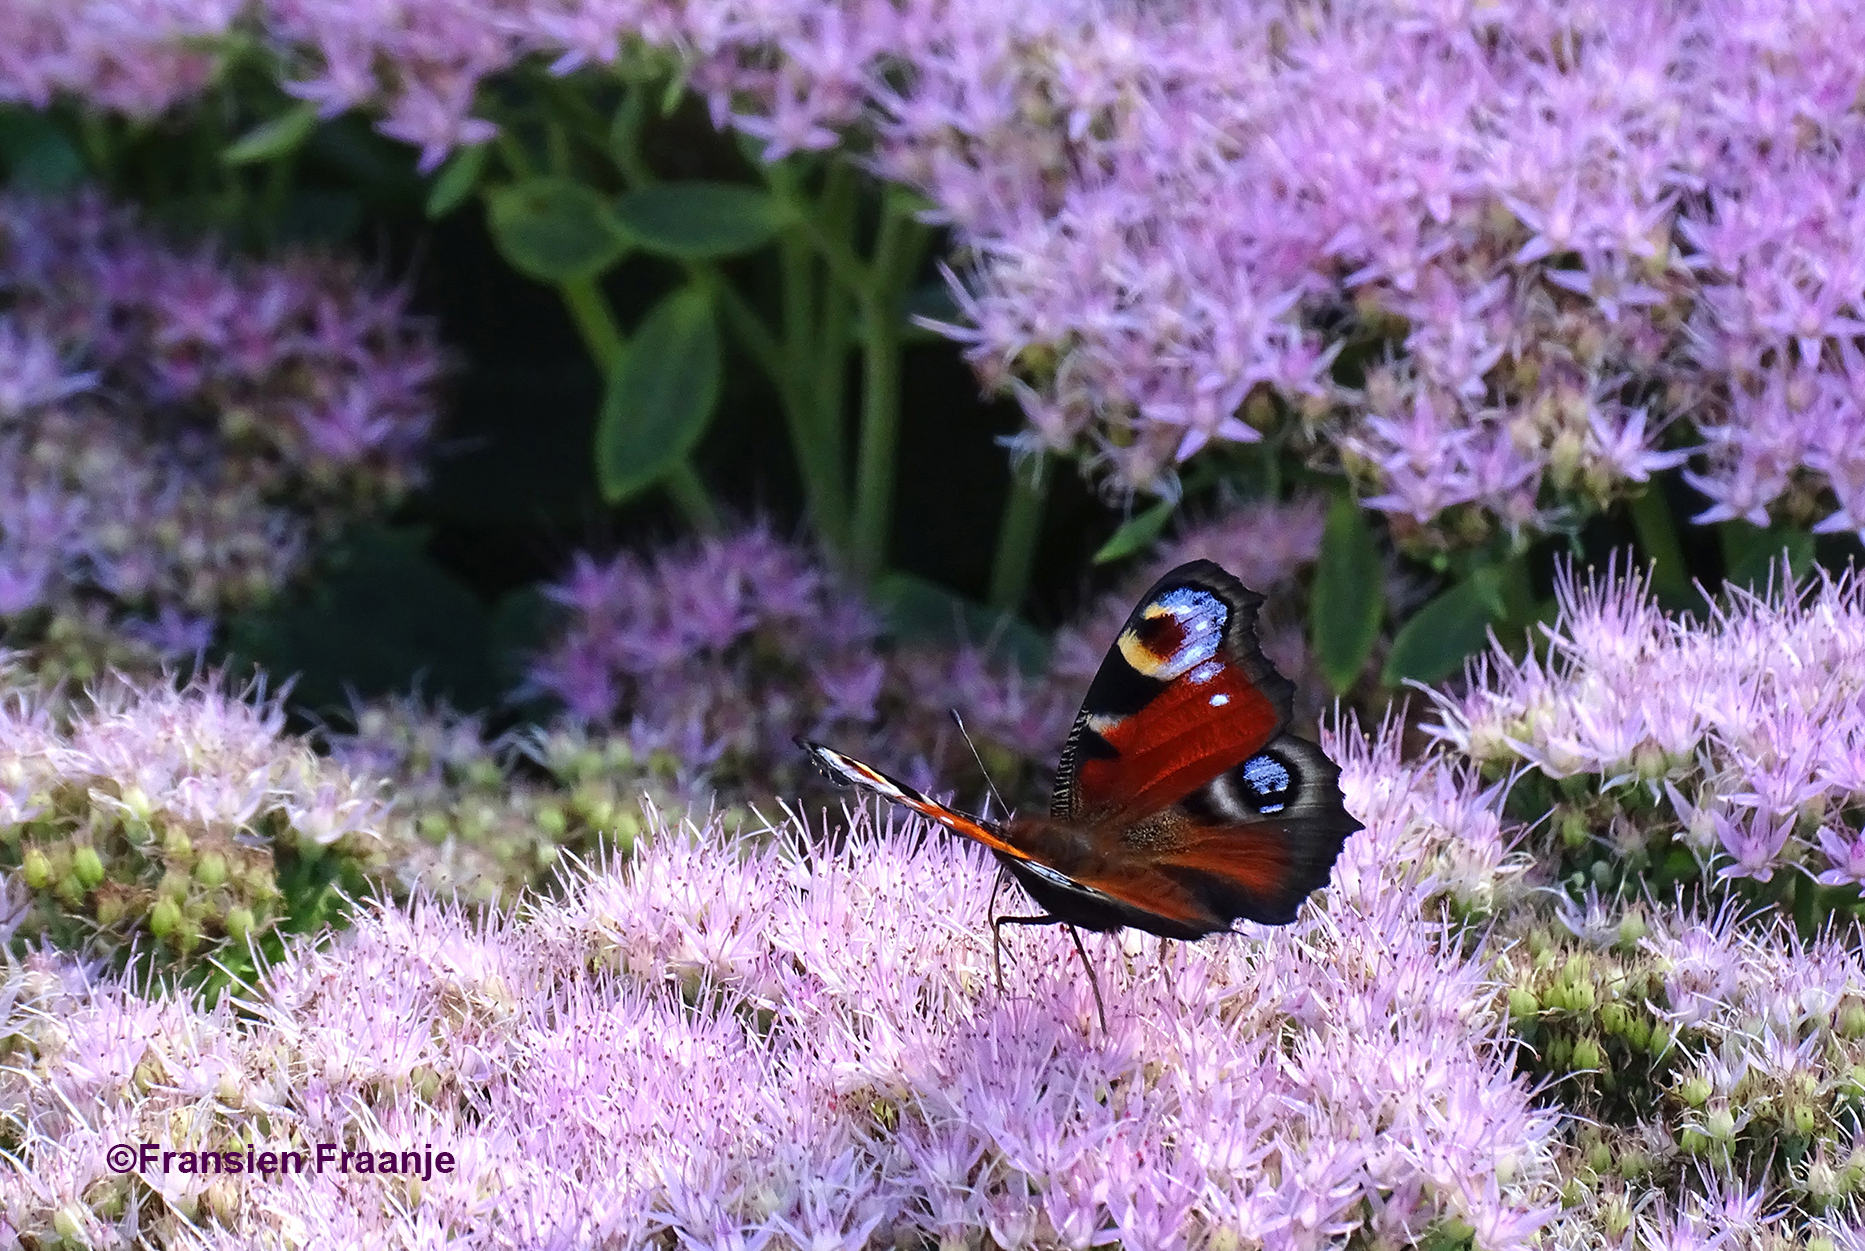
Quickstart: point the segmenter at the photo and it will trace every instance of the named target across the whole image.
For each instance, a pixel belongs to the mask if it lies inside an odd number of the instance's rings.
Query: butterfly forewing
[[[1176,568],[1153,585],[1127,620],[1092,681],[1070,733],[1058,770],[1051,812],[1059,820],[1124,821],[1163,809],[1265,747],[1289,722],[1292,686],[1263,658],[1254,629],[1261,598],[1211,561],[1196,561]]]

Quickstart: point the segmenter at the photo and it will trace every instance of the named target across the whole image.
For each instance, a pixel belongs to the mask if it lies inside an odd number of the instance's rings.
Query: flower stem
[[[989,601],[991,607],[1002,612],[1015,613],[1027,593],[1046,499],[1047,481],[1040,462],[1033,459],[1021,466],[1012,463],[1010,489],[1001,522],[990,582]]]
[[[840,388],[825,398],[810,360],[821,333],[845,335],[817,311],[844,299],[830,282],[820,280],[811,230],[799,224],[786,230],[778,243],[782,288],[782,340],[778,342],[744,300],[726,300],[727,317],[740,331],[764,342],[749,344],[779,391],[810,515],[820,538],[831,548],[840,549],[847,543],[848,507],[840,416]],[[824,200],[811,204],[804,192],[795,160],[762,167],[767,181],[776,197],[798,221],[819,218],[830,210]]]
[[[1630,501],[1630,513],[1636,537],[1646,556],[1652,563],[1653,587],[1662,601],[1675,608],[1700,608],[1703,601],[1689,578],[1674,520],[1659,485],[1654,481]]]
[[[885,566],[890,532],[900,401],[900,371],[905,289],[920,260],[927,237],[925,229],[912,219],[902,196],[890,189],[883,198],[883,212],[875,249],[858,295],[862,316],[863,390],[851,557],[860,574],[871,578]]]
[[[558,284],[560,294],[567,306],[589,352],[606,380],[619,367],[628,345],[595,278],[566,280]]]

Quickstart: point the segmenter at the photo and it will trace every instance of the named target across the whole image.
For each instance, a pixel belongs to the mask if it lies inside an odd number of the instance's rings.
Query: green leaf
[[[1359,677],[1375,645],[1384,615],[1383,573],[1374,536],[1358,501],[1347,493],[1335,499],[1327,517],[1311,602],[1310,632],[1319,665],[1337,694],[1346,691]]]
[[[347,707],[353,694],[369,696],[415,689],[469,710],[496,703],[502,689],[492,678],[489,614],[474,593],[427,555],[422,534],[413,530],[365,527],[349,533],[334,551],[314,588],[234,617],[229,629],[234,654],[280,678],[298,674],[292,702],[314,710]]]
[[[16,106],[0,108],[0,164],[4,165],[8,183],[18,189],[44,194],[64,192],[75,186],[85,175],[84,161],[78,150],[60,128],[47,116],[31,109]]]
[[[1024,673],[1037,677],[1046,671],[1049,658],[1049,640],[1018,617],[973,602],[940,585],[910,573],[896,572],[878,579],[872,593],[893,638],[907,642],[929,643],[948,648],[965,645],[988,648],[1016,664]]]
[[[1730,521],[1720,527],[1727,583],[1759,590],[1767,586],[1772,572],[1776,589],[1781,589],[1779,563],[1785,553],[1793,578],[1804,577],[1815,565],[1814,537],[1810,532],[1787,526],[1779,526],[1763,529],[1741,521]]]
[[[489,224],[499,251],[521,272],[545,282],[557,283],[597,277],[625,253],[628,246],[605,199],[589,187],[568,178],[546,176],[522,180],[493,190],[489,196]]]
[[[431,220],[436,220],[448,214],[468,197],[476,187],[485,167],[489,146],[482,143],[457,149],[445,162],[433,180],[425,205],[425,214]]]
[[[685,287],[663,298],[643,322],[610,381],[598,425],[595,445],[597,474],[604,498],[611,504],[622,502],[650,486],[692,450],[711,421],[721,385],[722,345],[708,294],[699,287]]]
[[[1465,659],[1486,645],[1488,629],[1496,619],[1490,602],[1495,599],[1494,571],[1483,569],[1439,594],[1407,622],[1395,638],[1382,678],[1389,686],[1406,679],[1432,683],[1457,671]]]
[[[225,148],[220,155],[223,163],[234,166],[269,160],[292,152],[304,142],[319,121],[316,105],[305,102],[255,127]]]
[[[1160,500],[1124,522],[1093,555],[1092,564],[1104,564],[1123,559],[1146,548],[1159,536],[1173,513],[1174,505],[1170,500]]]
[[[743,254],[768,244],[786,223],[775,197],[758,188],[722,182],[687,181],[657,184],[622,196],[615,205],[615,215],[627,237],[645,250],[677,260],[700,261]]]

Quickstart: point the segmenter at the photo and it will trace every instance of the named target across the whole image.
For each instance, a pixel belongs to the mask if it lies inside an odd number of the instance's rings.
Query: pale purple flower
[[[1852,885],[1865,887],[1865,831],[1837,831],[1827,826],[1821,826],[1817,834],[1818,845],[1827,858],[1830,868],[1816,876],[1816,880],[1823,885],[1834,886]]]

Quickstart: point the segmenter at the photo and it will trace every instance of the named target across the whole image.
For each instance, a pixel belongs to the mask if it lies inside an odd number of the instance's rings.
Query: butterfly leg
[[[1089,978],[1097,1009],[1097,1013],[1104,1036],[1108,1031],[1104,1005],[1096,974],[1086,955],[1077,927],[1071,924],[1066,927]]]
[[[1038,916],[994,916],[991,921],[993,933],[993,959],[997,985],[1001,994],[1003,990],[1003,982],[1001,960],[1001,927],[1006,924],[1040,926],[1062,924],[1061,918],[1045,914]]]
[[[992,919],[994,939],[993,956],[996,965],[1000,992],[1002,988],[1001,963],[997,958],[1001,945],[1001,926],[1007,924],[1041,926],[1061,924],[1065,926],[1088,975],[1103,1033],[1107,1032],[1104,1004],[1094,970],[1086,955],[1077,927],[1054,915],[1046,914],[1039,916],[999,916]]]

